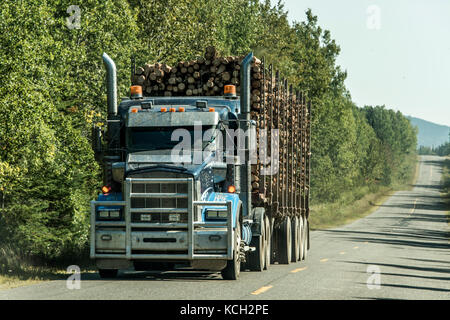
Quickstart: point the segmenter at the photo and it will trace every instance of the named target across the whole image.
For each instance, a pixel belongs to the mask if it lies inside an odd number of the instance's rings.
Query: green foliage
[[[130,81],[130,57],[135,56],[137,63],[161,61],[169,64],[202,55],[206,46],[213,45],[223,54],[241,55],[250,51],[274,64],[296,89],[305,92],[312,101],[312,197],[315,202],[336,201],[345,193],[356,189],[367,190],[378,183],[388,184],[404,177],[408,169],[405,158],[415,151],[415,133],[403,115],[380,107],[359,109],[353,104],[344,84],[346,75],[335,62],[340,50],[329,32],[319,26],[317,17],[308,9],[305,21],[290,24],[282,1],[273,6],[270,0],[233,0],[225,1],[203,0],[81,0],[76,3],[81,9],[80,29],[69,29],[66,24],[67,8],[74,3],[68,0],[3,0],[0,5],[0,240],[20,247],[22,254],[50,259],[81,253],[86,247],[88,236],[88,203],[95,195],[100,182],[100,170],[94,159],[89,137],[92,124],[104,122],[106,114],[106,84],[101,54],[106,51],[117,64],[120,97],[126,95]]]
[[[432,149],[431,153],[426,153],[429,154],[435,154],[441,156],[449,156],[450,154],[450,142],[448,142],[446,143],[441,145],[436,148]]]
[[[410,156],[416,154],[417,136],[417,128],[413,127],[408,119],[399,112],[395,112],[392,110],[386,110],[384,106],[378,106],[374,107],[366,106],[363,110],[368,122],[374,130],[381,144],[384,156],[382,160],[382,174],[381,181],[386,185],[396,182],[402,183],[408,180],[412,171],[413,164],[409,161],[405,161]]]
[[[127,15],[128,5],[126,1],[105,1],[100,4],[96,1],[84,1],[81,7],[86,14],[82,15],[84,28],[69,30],[65,23],[69,1],[3,1],[0,5],[0,47],[0,150],[1,240],[10,242],[26,250],[27,254],[39,257],[53,258],[84,250],[87,241],[88,219],[88,205],[99,183],[99,169],[94,160],[88,137],[92,123],[105,107],[104,78],[100,56],[103,50],[117,48],[116,43],[122,42],[129,47],[121,47],[123,55],[116,57],[123,78],[125,74],[124,65],[130,55],[129,48],[132,41],[127,35],[128,27],[132,28]]]
[[[422,146],[419,146],[418,151],[417,151],[419,155],[436,155],[432,147],[424,146],[420,145]]]

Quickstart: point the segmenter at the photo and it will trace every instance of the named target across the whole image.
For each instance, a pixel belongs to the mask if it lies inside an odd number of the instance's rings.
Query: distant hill
[[[450,127],[448,126],[436,124],[425,120],[413,117],[407,116],[407,118],[411,121],[412,125],[418,127],[419,130],[418,135],[418,146],[436,147],[444,143],[449,141],[449,137]]]

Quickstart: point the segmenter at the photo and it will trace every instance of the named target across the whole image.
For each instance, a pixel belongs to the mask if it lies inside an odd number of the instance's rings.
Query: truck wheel
[[[300,244],[299,237],[299,230],[298,225],[299,227],[299,221],[298,217],[294,217],[292,220],[292,247],[291,262],[297,262],[299,259],[299,248]]]
[[[239,278],[240,272],[240,252],[241,232],[240,223],[238,220],[236,225],[235,232],[235,246],[233,254],[233,259],[227,261],[227,265],[226,266],[221,272],[223,279],[228,280],[236,280]]]
[[[268,269],[271,262],[272,250],[271,252],[272,246],[271,247],[272,240],[271,227],[269,218],[266,215],[264,220],[265,226],[265,261],[264,270]]]
[[[292,249],[291,222],[290,216],[285,218],[280,226],[278,234],[278,259],[277,259],[280,264],[289,264],[291,260]]]
[[[99,269],[99,274],[101,278],[115,278],[117,276],[118,272],[118,270],[116,269]]]
[[[299,232],[299,248],[298,261],[299,261],[303,260],[304,256],[304,225],[302,216],[300,216],[298,220],[299,222],[298,228]]]
[[[266,228],[264,222],[265,222],[263,218],[263,224],[261,227],[261,235],[253,237],[250,246],[255,247],[256,251],[250,252],[249,257],[248,266],[251,271],[257,271],[262,272],[265,266],[266,252]]]

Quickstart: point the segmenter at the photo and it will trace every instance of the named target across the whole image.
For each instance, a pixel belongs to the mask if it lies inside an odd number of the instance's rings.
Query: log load
[[[267,69],[263,60],[254,57],[251,66],[251,118],[257,122],[257,138],[261,129],[267,129],[267,148],[258,150],[258,162],[252,165],[252,205],[257,206],[264,206],[271,211],[273,217],[291,216],[301,214],[309,215],[309,190],[310,127],[310,104],[306,99],[305,95],[293,91],[292,87],[269,65]],[[142,85],[144,96],[222,96],[225,85],[231,84],[236,86],[236,94],[240,95],[240,68],[244,56],[235,56],[221,57],[214,47],[207,47],[204,56],[190,61],[181,61],[172,66],[162,63],[148,63],[141,67],[136,68],[135,73],[131,78],[132,85]],[[260,160],[269,158],[272,169],[272,174],[263,174],[263,168],[268,169]],[[275,133],[274,129],[278,130],[278,145],[272,145],[271,138]],[[278,155],[270,154],[278,147]]]

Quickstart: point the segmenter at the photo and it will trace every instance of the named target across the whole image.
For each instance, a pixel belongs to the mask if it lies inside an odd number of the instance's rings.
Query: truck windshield
[[[127,131],[127,142],[129,151],[133,152],[137,151],[158,150],[164,150],[171,149],[181,142],[186,143],[185,139],[189,138],[190,140],[191,148],[194,148],[194,126],[190,126],[188,127],[170,127],[148,128],[129,128]],[[203,126],[201,132],[197,134],[200,140],[200,144],[195,145],[201,145],[203,150],[213,139],[206,141],[201,141],[203,136],[207,130],[215,128],[211,126]],[[186,136],[180,137],[180,134],[176,133],[172,136],[173,133],[176,129],[184,129]],[[172,142],[172,137],[176,140]]]

